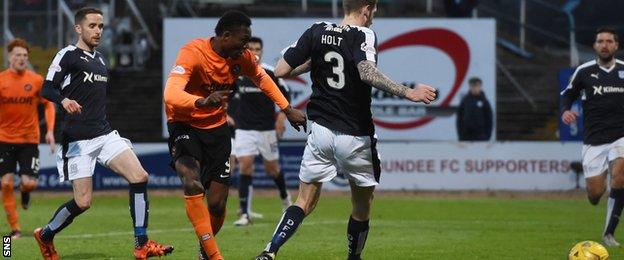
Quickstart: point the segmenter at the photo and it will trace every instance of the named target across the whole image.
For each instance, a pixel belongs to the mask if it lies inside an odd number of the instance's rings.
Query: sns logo
[[[83,70],[84,76],[85,74],[83,81],[84,82],[88,81],[92,83],[94,83],[94,81],[107,82],[107,78],[108,77],[97,74],[85,72]]]

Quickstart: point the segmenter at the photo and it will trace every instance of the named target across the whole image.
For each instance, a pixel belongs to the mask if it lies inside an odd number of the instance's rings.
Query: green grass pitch
[[[580,193],[571,193],[568,199],[564,196],[537,198],[522,198],[479,196],[443,196],[411,194],[378,193],[373,207],[370,231],[363,258],[368,259],[565,259],[569,248],[578,241],[587,240],[600,241],[605,215],[604,200],[598,207],[590,206]],[[56,237],[55,242],[62,259],[131,259],[133,239],[126,195],[96,194],[92,208],[75,220],[72,224]],[[280,251],[277,259],[346,259],[346,225],[350,210],[350,200],[346,194],[334,194],[321,197],[321,201],[313,214],[307,218],[296,234]],[[231,223],[235,220],[238,198],[232,194],[228,203],[228,215],[224,227],[216,238],[225,259],[251,259],[260,252],[270,238],[281,212],[280,202],[276,197],[265,195],[254,197],[254,210],[264,214],[264,218],[255,220],[253,227],[234,227]],[[150,200],[149,233],[151,239],[175,245],[174,254],[162,259],[196,259],[198,246],[194,233],[186,217],[180,191],[151,195]],[[21,227],[25,236],[12,242],[12,258],[17,259],[40,259],[38,248],[31,233],[34,228],[45,224],[59,205],[68,199],[71,194],[55,195],[34,193],[31,209],[27,211],[19,210]],[[611,259],[624,259],[624,248],[609,248]],[[2,232],[9,233],[9,228],[5,221]],[[621,234],[622,226],[616,235]]]

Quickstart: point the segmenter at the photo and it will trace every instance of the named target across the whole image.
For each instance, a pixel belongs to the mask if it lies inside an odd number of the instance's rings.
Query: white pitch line
[[[64,239],[87,238],[99,237],[122,236],[131,235],[135,234],[131,231],[121,231],[119,232],[114,232],[92,233],[81,234],[69,235],[59,235],[55,237]],[[159,233],[178,232],[193,231],[193,228],[180,228],[178,229],[148,229],[148,234]],[[334,224],[346,224],[348,221],[310,221],[308,222],[304,222],[303,225],[311,225]],[[277,223],[260,223],[256,224],[253,224],[252,227],[256,226],[256,227],[260,226],[276,225]],[[220,229],[225,229],[236,228],[231,226],[224,226]]]

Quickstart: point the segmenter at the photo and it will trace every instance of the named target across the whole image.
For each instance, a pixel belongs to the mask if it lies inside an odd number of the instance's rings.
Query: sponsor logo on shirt
[[[0,96],[0,104],[26,104],[31,105],[33,101],[33,97],[6,97]]]
[[[600,86],[592,86],[594,91],[593,90],[593,95],[599,95],[615,93],[624,93],[624,87],[606,86],[598,85]]]
[[[108,78],[99,74],[90,73],[86,72],[82,71],[85,75],[83,81],[84,82],[88,81],[92,83],[94,83],[94,81],[104,82],[108,82],[107,81]]]
[[[50,71],[60,72],[62,69],[59,65],[55,64],[52,64],[49,68]]]
[[[177,65],[173,67],[170,73],[175,74],[185,74],[185,70],[182,66],[178,65]]]

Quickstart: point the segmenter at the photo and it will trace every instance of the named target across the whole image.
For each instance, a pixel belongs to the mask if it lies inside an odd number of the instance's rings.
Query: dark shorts
[[[169,149],[172,159],[171,166],[175,169],[175,163],[177,159],[183,156],[189,156],[194,158],[199,161],[201,169],[200,176],[201,183],[206,189],[212,180],[226,185],[231,185],[231,178],[229,160],[231,149],[231,144],[230,133],[227,124],[211,129],[201,129],[195,128],[183,123],[175,123],[168,123],[169,139]]]
[[[18,144],[4,143],[0,142],[0,176],[9,173],[16,173],[18,163],[19,165],[19,175],[28,175],[37,178],[39,170],[39,155],[38,144]]]

